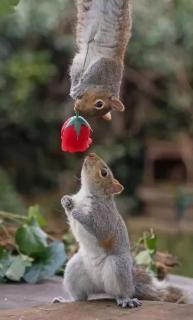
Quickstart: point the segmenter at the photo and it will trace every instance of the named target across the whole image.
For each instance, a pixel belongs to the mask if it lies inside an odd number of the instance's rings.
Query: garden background
[[[74,1],[68,0],[32,0],[21,0],[14,13],[0,16],[0,210],[24,215],[30,205],[39,204],[42,212],[46,218],[48,231],[55,234],[62,234],[67,228],[60,202],[61,195],[78,189],[81,164],[84,154],[63,154],[60,148],[60,129],[65,119],[73,113],[73,102],[69,96],[70,81],[69,76],[69,67],[76,49],[75,36],[76,11]],[[146,205],[141,199],[139,190],[144,184],[144,174],[146,174],[147,150],[149,146],[154,149],[161,139],[163,147],[168,140],[174,148],[182,136],[191,155],[193,130],[193,18],[193,3],[189,0],[164,0],[160,2],[152,0],[141,0],[134,3],[133,27],[133,35],[126,52],[124,77],[121,92],[122,99],[126,107],[124,114],[113,114],[113,122],[89,119],[92,126],[94,143],[91,149],[103,157],[109,162],[117,179],[125,186],[124,194],[117,199],[122,214],[131,226],[131,238],[136,239],[143,229],[150,226],[148,212],[144,209]],[[163,167],[158,165],[158,173],[153,184],[153,188],[165,188],[174,194],[175,207],[169,209],[174,219],[160,216],[155,212],[159,248],[177,255],[181,263],[175,272],[189,276],[193,276],[191,253],[193,249],[193,229],[191,219],[186,221],[189,228],[181,227],[181,221],[186,219],[186,209],[192,205],[191,184],[188,193],[183,190],[183,197],[178,195],[185,182],[180,174],[182,167],[175,158],[172,174],[163,179],[164,173],[172,165],[169,158]]]

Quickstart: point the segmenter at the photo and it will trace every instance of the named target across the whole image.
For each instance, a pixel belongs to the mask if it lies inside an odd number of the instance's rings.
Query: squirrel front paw
[[[74,99],[76,100],[77,98],[78,97],[83,95],[83,90],[79,82],[77,85],[72,88],[71,88],[70,92],[70,96]]]
[[[142,305],[142,302],[140,301],[136,298],[124,298],[120,297],[122,298],[117,298],[117,301],[116,299],[118,306],[120,306],[124,308],[135,308]]]
[[[73,218],[78,220],[79,216],[80,216],[79,211],[75,210],[72,211],[72,216]]]
[[[64,209],[68,210],[72,210],[74,206],[73,201],[71,197],[66,195],[67,196],[63,196],[61,200],[61,203]]]

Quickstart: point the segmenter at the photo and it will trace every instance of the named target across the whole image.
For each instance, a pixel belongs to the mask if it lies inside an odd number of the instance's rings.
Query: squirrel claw
[[[52,298],[54,299],[50,302],[53,304],[58,303],[65,303],[66,302],[64,298],[59,296],[59,297]]]
[[[69,196],[63,196],[61,200],[61,203],[64,209],[71,210],[73,209],[73,202],[71,197]]]
[[[124,308],[135,308],[142,305],[142,302],[140,301],[136,298],[131,298],[133,299],[129,298],[130,299],[126,298],[118,298],[117,301],[118,306],[120,306]]]

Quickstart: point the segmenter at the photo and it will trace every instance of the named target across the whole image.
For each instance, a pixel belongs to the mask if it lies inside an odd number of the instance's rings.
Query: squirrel
[[[132,20],[131,15],[132,10],[131,3],[132,0],[77,0],[77,26],[76,39],[78,48],[78,52],[74,57],[70,72],[71,80],[71,86],[70,95],[75,101],[75,111],[81,114],[86,114],[92,116],[101,116],[107,120],[111,120],[111,115],[110,111],[115,110],[120,112],[124,111],[124,106],[119,99],[119,94],[124,64],[123,62],[126,48],[131,35]]]
[[[151,274],[143,268],[134,267],[129,241],[128,232],[124,222],[116,207],[114,195],[119,194],[124,190],[123,186],[114,177],[112,172],[105,162],[94,153],[90,153],[85,159],[81,171],[81,188],[77,194],[70,196],[66,195],[62,197],[61,203],[67,215],[72,232],[79,244],[79,250],[67,263],[64,276],[65,287],[69,293],[71,301],[78,301],[87,300],[90,294],[105,293],[113,297],[119,306],[132,308],[142,305],[139,299],[165,301],[174,302],[178,301],[183,302],[183,295],[180,289],[171,287],[161,288],[155,282]],[[55,298],[52,302],[66,302],[61,298]]]

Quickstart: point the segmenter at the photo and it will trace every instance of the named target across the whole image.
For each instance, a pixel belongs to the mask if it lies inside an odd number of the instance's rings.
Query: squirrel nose
[[[80,107],[80,103],[77,99],[74,106],[74,110],[77,111],[79,111]]]
[[[77,104],[75,104],[74,107],[74,111],[77,111],[78,107],[77,109]]]

